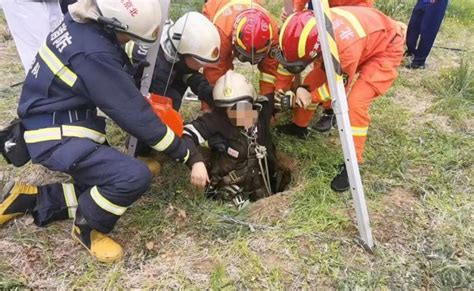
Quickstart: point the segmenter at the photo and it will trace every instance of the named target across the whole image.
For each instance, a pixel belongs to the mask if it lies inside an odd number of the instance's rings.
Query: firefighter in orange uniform
[[[330,7],[345,6],[359,6],[372,7],[374,3],[374,0],[329,0],[329,3]],[[294,9],[295,13],[297,11],[303,11],[305,8],[307,3],[310,3],[309,5],[312,5],[311,4],[310,1],[306,0],[293,0]]]
[[[275,90],[283,87],[287,87],[293,77],[282,66],[278,67],[278,61],[272,57],[272,51],[278,47],[278,27],[276,22],[267,10],[266,10],[254,0],[208,0],[204,6],[203,10],[203,14],[209,18],[217,27],[221,38],[220,60],[215,66],[205,69],[204,73],[210,84],[214,85],[219,77],[223,76],[229,69],[233,69],[233,59],[236,58],[242,62],[248,62],[252,64],[258,64],[258,68],[260,72],[260,95],[266,95],[273,94]]]
[[[362,157],[370,121],[369,108],[372,102],[378,97],[386,93],[393,83],[397,76],[397,68],[402,62],[405,38],[406,26],[393,20],[374,8],[356,7],[331,8],[331,14],[336,42],[340,57],[340,61],[345,78],[346,90],[348,97],[349,114],[352,127],[352,131],[359,163],[363,162]],[[295,74],[301,72],[308,65],[314,62],[314,68],[304,80],[304,84],[297,89],[294,98],[289,94],[283,94],[284,98],[277,94],[275,98],[277,107],[294,106],[294,116],[292,122],[278,127],[279,132],[306,138],[308,133],[307,127],[311,120],[318,105],[322,105],[326,110],[331,108],[331,97],[324,70],[315,17],[313,11],[305,11],[291,14],[281,28],[280,35],[280,44],[281,52],[277,54],[277,58],[286,69]],[[346,191],[349,187],[347,172],[343,163],[340,172],[331,183],[332,189],[336,191]],[[289,101],[285,98],[295,99]],[[358,78],[354,77],[359,74]]]

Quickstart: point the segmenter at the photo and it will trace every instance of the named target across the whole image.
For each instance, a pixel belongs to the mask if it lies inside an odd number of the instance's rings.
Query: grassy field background
[[[387,95],[377,100],[371,109],[372,121],[362,174],[377,248],[373,255],[364,252],[353,240],[357,233],[350,194],[335,194],[328,186],[342,158],[337,132],[322,135],[314,133],[307,142],[276,136],[278,147],[292,158],[296,168],[291,190],[258,202],[241,212],[217,202],[207,200],[188,183],[189,174],[186,168],[164,161],[163,173],[154,180],[153,187],[120,220],[112,236],[124,246],[127,253],[123,262],[113,265],[98,264],[69,237],[71,221],[54,223],[46,228],[35,227],[30,217],[22,217],[0,229],[0,288],[126,288],[269,289],[355,289],[433,289],[474,288],[474,208],[473,187],[474,81],[472,65],[472,51],[474,47],[474,3],[469,0],[451,1],[448,14],[429,60],[429,67],[423,71],[400,70],[400,77]],[[15,115],[20,87],[8,88],[23,79],[24,73],[2,15],[0,15],[0,126],[6,125]],[[70,179],[34,165],[15,170],[0,160],[0,173],[27,182],[42,184]],[[378,1],[379,8],[401,20],[407,21],[415,0],[387,1]],[[197,9],[202,1],[174,2],[171,15],[175,18],[186,11]],[[109,137],[114,145],[120,147],[125,137],[124,133],[111,123]],[[186,104],[185,110],[188,120],[199,113],[195,104]],[[267,1],[266,5],[274,14],[279,11],[279,1]],[[239,65],[239,69],[252,77],[253,69]],[[441,46],[466,50],[462,52],[438,48]],[[290,118],[284,115],[280,123]]]

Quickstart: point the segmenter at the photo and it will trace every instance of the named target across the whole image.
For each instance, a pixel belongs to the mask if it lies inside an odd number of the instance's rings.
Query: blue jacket
[[[98,107],[126,131],[157,150],[163,151],[175,160],[186,161],[189,155],[189,151],[182,141],[155,115],[148,103],[136,87],[132,76],[127,73],[127,68],[130,64],[126,55],[117,41],[115,33],[105,30],[103,26],[95,23],[88,23],[84,24],[73,21],[70,15],[66,14],[64,22],[48,35],[46,42],[40,49],[35,61],[26,78],[19,104],[18,113],[28,131],[50,126],[40,120],[47,120],[57,113],[61,114],[70,110],[93,110]],[[97,130],[98,125],[94,118],[90,120],[90,128]]]

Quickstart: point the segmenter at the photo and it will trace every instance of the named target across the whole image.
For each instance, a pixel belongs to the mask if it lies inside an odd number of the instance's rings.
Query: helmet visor
[[[237,59],[241,62],[243,63],[248,62],[253,65],[260,63],[267,55],[269,51],[266,51],[262,53],[258,53],[250,54],[238,45],[234,45],[234,54]]]
[[[288,62],[279,48],[275,53],[275,57],[279,63],[283,65],[284,68],[288,71],[293,74],[298,74],[305,70],[306,67],[314,61],[317,57],[317,55],[312,59],[308,61],[304,61]]]

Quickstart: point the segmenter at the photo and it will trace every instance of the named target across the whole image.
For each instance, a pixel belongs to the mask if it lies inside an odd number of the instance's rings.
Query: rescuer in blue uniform
[[[27,212],[32,214],[37,225],[42,226],[54,220],[75,218],[72,236],[101,262],[115,262],[123,256],[122,247],[104,234],[111,231],[117,221],[127,208],[145,192],[151,183],[151,173],[145,164],[106,145],[104,118],[97,116],[96,106],[103,111],[123,129],[158,151],[162,151],[176,161],[185,163],[189,157],[189,149],[154,113],[135,85],[133,78],[124,68],[129,65],[127,56],[120,46],[132,39],[147,42],[156,41],[161,15],[160,0],[81,0],[69,7],[70,14],[66,14],[64,22],[48,36],[26,78],[18,108],[18,114],[25,129],[24,137],[32,160],[52,170],[66,173],[73,177],[74,184],[54,184],[38,187],[16,183],[6,188],[0,198],[0,224]],[[192,167],[206,167],[201,163]]]
[[[413,58],[410,64],[407,65],[407,68],[414,69],[424,69],[426,60],[431,50],[434,43],[447,9],[448,4],[448,0],[419,0],[414,8],[408,27],[406,44],[407,42],[407,48],[406,55]]]

